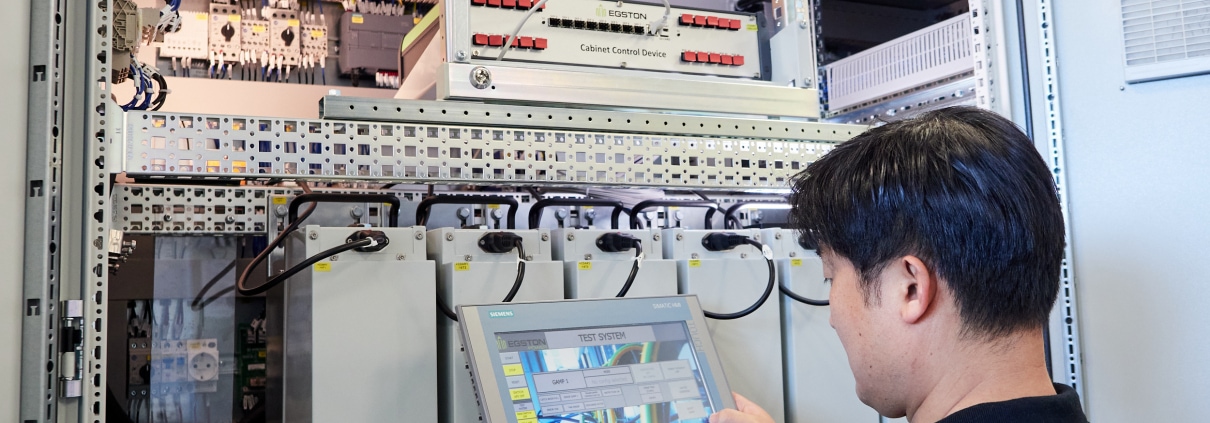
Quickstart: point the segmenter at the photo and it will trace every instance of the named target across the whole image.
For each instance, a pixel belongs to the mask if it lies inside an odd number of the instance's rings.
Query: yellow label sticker
[[[758,26],[755,24],[748,24],[747,26],[747,30],[750,31],[756,31],[758,30]]]
[[[516,412],[516,415],[518,420],[532,419],[536,419],[536,411],[532,410],[527,411]]]
[[[331,262],[321,262],[319,263],[315,263],[313,267],[316,272],[330,272],[332,267]]]
[[[454,270],[457,271],[466,271],[470,270],[470,263],[468,262],[458,262],[454,264]]]
[[[582,261],[578,263],[578,269],[581,270],[591,270],[592,268],[592,262]]]
[[[285,197],[277,196],[272,198],[272,203],[275,205],[284,205],[288,204],[288,199]]]
[[[230,14],[232,15],[227,15],[227,20],[230,22],[240,22],[241,20],[241,16],[237,14]]]
[[[689,260],[689,267],[694,268],[702,267],[701,266],[701,260]]]
[[[317,39],[325,37],[324,36],[324,32],[319,30],[312,30],[311,32],[311,36],[313,39]]]
[[[531,398],[529,388],[515,388],[509,390],[510,396],[513,401],[524,400]]]
[[[796,267],[801,267],[803,264],[803,260],[799,258],[793,258],[795,259],[791,259],[791,266]]]
[[[287,21],[287,25],[293,27],[299,27],[301,22],[297,19],[290,19]]]
[[[355,24],[360,24],[364,23],[364,19],[363,15],[359,14],[353,14],[351,18],[351,22]]]
[[[501,205],[497,204],[489,204],[488,207],[490,209],[499,209]]]
[[[195,15],[197,20],[207,20],[208,18],[208,14],[206,13],[199,13]]]
[[[538,420],[535,418],[531,419],[520,419],[519,418],[518,423],[538,423]]]
[[[524,372],[523,368],[521,364],[509,364],[503,366],[503,371],[505,376],[515,376],[522,375]]]
[[[258,34],[266,31],[266,27],[263,25],[253,25],[252,28],[252,32]]]
[[[267,357],[266,356],[266,352],[264,351],[259,351],[258,353],[258,357],[263,358]]]
[[[206,161],[206,166],[209,167],[216,168],[220,166],[221,166],[221,162],[217,160],[208,160],[210,161]]]

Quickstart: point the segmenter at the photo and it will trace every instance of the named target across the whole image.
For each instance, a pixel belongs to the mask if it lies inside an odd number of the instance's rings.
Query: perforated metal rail
[[[569,130],[497,125],[448,125],[322,120],[302,120],[262,117],[137,113],[125,114],[123,169],[130,176],[176,178],[290,178],[320,180],[355,180],[423,183],[642,186],[678,188],[773,188],[785,186],[788,179],[837,144],[864,130],[863,126],[748,120],[728,120],[727,134],[740,130],[738,121],[748,124],[752,133],[782,132],[782,138],[762,137],[656,135],[647,133]],[[710,125],[699,121],[699,133]]]

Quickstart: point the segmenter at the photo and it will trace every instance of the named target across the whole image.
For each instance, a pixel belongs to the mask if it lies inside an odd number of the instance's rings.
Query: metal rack
[[[143,196],[142,207],[159,205],[175,212],[177,205],[200,226],[131,227],[134,185],[112,185],[112,177],[120,172],[142,178],[206,180],[287,178],[308,180],[560,186],[661,187],[679,189],[763,189],[783,187],[788,177],[836,144],[856,135],[864,127],[809,122],[475,104],[402,102],[327,97],[323,104],[323,119],[301,120],[269,117],[142,113],[123,114],[111,103],[106,34],[111,28],[110,1],[76,2],[59,0],[31,2],[31,66],[28,147],[21,399],[21,421],[105,421],[107,257],[111,226],[147,233],[242,234],[263,233],[270,225],[256,214],[264,200],[250,187],[186,187],[185,196],[223,192],[232,206],[199,208]],[[975,26],[984,30],[974,38],[977,63],[973,71],[978,104],[1006,114],[1009,105],[1003,31],[994,25],[1003,9],[1000,0],[971,0]],[[1080,386],[1081,372],[1071,262],[1067,261],[1053,329],[1063,329],[1062,342],[1053,344],[1061,354],[1062,381]],[[84,331],[76,355],[60,348],[64,311],[77,310]],[[1049,152],[1063,195],[1061,132],[1049,131]],[[354,149],[342,163],[314,163],[339,145]],[[483,155],[460,167],[450,149],[482,149]],[[537,150],[554,159],[561,153],[576,160],[546,160],[545,175],[530,167]],[[1046,51],[1047,95],[1057,95],[1050,48]],[[1042,38],[1049,44],[1048,1],[1040,4]],[[1052,97],[1048,127],[1058,128],[1057,97]],[[485,134],[482,139],[454,138],[452,132]],[[89,30],[69,31],[64,16]],[[384,162],[382,145],[390,145],[392,165]],[[233,149],[235,140],[245,140],[243,152]],[[525,150],[525,161],[516,160],[516,150]],[[526,163],[525,174],[517,173],[516,163]],[[314,145],[325,155],[309,154]],[[484,170],[477,177],[472,161]],[[187,171],[180,160],[193,160]],[[160,149],[154,137],[164,138]],[[246,127],[232,127],[240,119]],[[363,144],[371,154],[361,154]]]

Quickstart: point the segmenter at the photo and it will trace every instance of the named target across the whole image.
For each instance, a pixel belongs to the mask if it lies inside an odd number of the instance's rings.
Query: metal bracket
[[[1075,277],[1074,273],[1069,198],[1066,180],[1064,142],[1062,128],[1060,96],[1054,40],[1054,23],[1051,8],[1052,0],[1040,0],[1036,3],[1038,16],[1035,29],[1040,43],[1041,63],[1042,91],[1038,97],[1045,99],[1045,129],[1046,151],[1058,193],[1065,225],[1065,237],[1068,241],[1064,251],[1064,258],[1061,269],[1059,295],[1051,317],[1050,326],[1052,360],[1056,360],[1054,367],[1054,380],[1072,386],[1082,400],[1087,401],[1084,391],[1082,358]]]

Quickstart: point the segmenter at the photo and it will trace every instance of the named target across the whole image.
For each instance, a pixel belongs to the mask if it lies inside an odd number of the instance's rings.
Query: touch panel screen
[[[684,321],[658,324],[586,328],[565,330],[497,333],[496,337],[505,383],[519,423],[534,419],[538,422],[702,422],[714,411],[705,388],[697,359]]]
[[[495,423],[620,423],[706,422],[712,413],[732,405],[725,382],[695,296],[570,301],[460,307],[469,358],[487,422]]]

